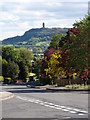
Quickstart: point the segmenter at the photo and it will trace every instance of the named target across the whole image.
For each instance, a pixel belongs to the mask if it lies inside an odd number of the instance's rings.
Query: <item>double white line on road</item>
[[[79,109],[69,107],[58,105],[53,103],[42,101],[37,99],[24,97],[17,96],[17,98],[21,99],[22,100],[28,101],[29,102],[38,104],[48,107],[53,108],[59,110],[60,110],[67,112],[71,112],[69,113],[80,115],[84,115],[88,114],[88,111],[84,111]]]

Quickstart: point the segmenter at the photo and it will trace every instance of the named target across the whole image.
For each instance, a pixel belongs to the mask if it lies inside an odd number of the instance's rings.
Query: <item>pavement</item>
[[[10,92],[6,92],[2,91],[4,92],[0,92],[0,101],[9,99],[15,96],[14,95],[14,94]]]

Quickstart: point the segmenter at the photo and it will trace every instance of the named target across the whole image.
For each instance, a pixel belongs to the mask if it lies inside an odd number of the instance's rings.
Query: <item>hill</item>
[[[44,51],[46,49],[52,38],[52,36],[54,36],[56,34],[66,34],[66,33],[68,30],[68,28],[37,28],[35,29],[31,29],[27,31],[21,36],[17,36],[10,38],[4,39],[2,42],[3,45],[7,45],[12,44],[16,47],[25,47],[31,49],[33,49],[33,51],[37,51],[36,48],[40,49],[42,49],[38,51]]]

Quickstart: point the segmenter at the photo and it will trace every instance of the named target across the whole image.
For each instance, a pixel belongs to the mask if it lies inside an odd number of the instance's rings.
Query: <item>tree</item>
[[[29,76],[28,75],[32,70],[32,64],[31,60],[33,60],[33,53],[27,49],[25,48],[20,48],[19,50],[20,54],[19,52],[20,55],[18,61],[18,63],[20,71],[19,75],[19,79],[21,79],[25,81],[27,80],[25,79]]]
[[[12,46],[3,46],[2,49],[2,58],[7,60],[7,61],[11,60],[14,61],[15,60],[14,47]]]
[[[2,59],[2,75],[3,77],[7,77],[7,68],[8,62],[4,59]]]
[[[35,58],[34,60],[32,68],[33,67],[32,69],[34,70],[32,72],[36,73],[38,79],[40,76],[40,74],[41,62],[42,57],[38,55],[37,56],[36,60]]]
[[[65,34],[55,34],[57,35],[53,36],[51,41],[50,44],[49,48],[52,48],[56,50],[59,48],[59,42],[60,42],[62,37],[65,37]]]
[[[49,48],[51,49],[47,49],[44,53],[44,57],[48,62],[51,56],[55,51],[53,48]]]
[[[17,65],[18,64],[13,61],[9,61],[9,62],[7,66],[7,77],[9,77],[13,80],[17,79],[20,71],[19,68],[19,66]]]
[[[69,34],[69,39],[68,41],[70,42],[65,43],[64,46],[64,50],[66,50],[66,48],[69,54],[69,58],[66,65],[68,70],[71,70],[76,72],[76,71],[80,74],[81,71],[85,72],[84,71],[86,67],[87,69],[89,65],[90,66],[88,61],[90,60],[88,59],[90,55],[89,50],[90,52],[90,48],[88,47],[90,42],[90,16],[85,16],[85,18],[79,22],[77,22],[74,24],[74,28],[70,31],[69,32],[70,36]]]
[[[25,63],[26,62],[22,61],[19,63],[20,74],[19,72],[19,79],[23,80],[25,82],[27,77],[28,77],[29,72],[28,67]]]
[[[19,75],[19,79],[21,79],[26,80],[26,76],[27,78],[29,71],[30,73],[32,68],[32,64],[31,60],[33,59],[33,53],[25,48],[22,48],[16,49],[12,46],[3,46],[2,49],[2,56],[3,60],[2,62],[3,76],[6,77],[11,77],[14,81],[14,79],[18,78],[18,73]],[[19,70],[20,68],[20,72],[19,74]]]
[[[55,83],[55,80],[61,79],[60,78],[65,76],[66,72],[62,66],[62,57],[60,53],[60,50],[56,50],[58,51],[54,51],[56,52],[52,54],[50,59],[48,63],[48,68],[45,69],[46,73],[49,77],[51,79],[52,85],[54,81]]]
[[[19,60],[24,60],[25,62],[30,61],[33,59],[33,53],[25,48],[20,48],[20,55],[21,59]]]

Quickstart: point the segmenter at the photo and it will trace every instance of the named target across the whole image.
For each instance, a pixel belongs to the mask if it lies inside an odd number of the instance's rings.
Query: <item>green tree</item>
[[[21,59],[19,60],[23,60],[27,62],[27,61],[31,61],[33,58],[33,53],[27,49],[25,48],[20,48],[20,55]]]
[[[29,76],[28,75],[32,70],[32,64],[31,60],[33,60],[33,53],[27,49],[26,48],[22,48],[16,49],[12,46],[3,46],[2,49],[2,59],[3,57],[2,65],[3,73],[2,73],[4,77],[9,77],[13,79],[13,80],[17,78],[18,78],[18,73],[19,75],[19,79],[27,80],[25,79]],[[19,74],[19,70],[20,68],[20,72]]]
[[[37,56],[35,60],[34,58],[34,62],[32,68],[33,66],[33,72],[36,73],[36,74],[39,79],[40,75],[41,62],[42,57],[38,55]]]
[[[19,79],[21,79],[25,82],[27,77],[28,77],[29,72],[28,67],[25,63],[26,62],[22,61],[19,63],[20,74],[19,72]]]
[[[13,60],[15,59],[14,48],[13,46],[3,46],[2,49],[2,58],[8,60],[6,61]]]
[[[9,61],[7,67],[7,77],[9,77],[13,80],[17,79],[20,71],[19,68],[18,64],[13,61]]]
[[[19,78],[25,80],[26,80],[27,76],[28,78],[28,72],[29,74],[32,70],[32,62],[31,62],[33,59],[34,58],[33,53],[25,48],[21,48],[19,49],[20,51],[20,59],[18,61],[19,66],[20,70]],[[24,77],[23,78],[23,76],[24,76]]]
[[[7,68],[8,62],[4,59],[2,59],[2,75],[5,77],[7,77]]]
[[[20,59],[20,49],[14,49],[14,54],[13,52],[14,56],[14,62],[18,63],[18,62]]]
[[[53,48],[56,50],[59,48],[59,43],[62,37],[65,37],[65,34],[56,34],[56,35],[52,37],[52,39],[50,43],[50,46],[48,47]]]
[[[64,50],[66,50],[66,48],[69,54],[69,58],[66,65],[68,70],[78,71],[79,74],[83,69],[84,71],[86,67],[87,69],[89,65],[90,67],[89,61],[88,63],[90,56],[90,51],[89,53],[90,49],[89,47],[90,41],[90,16],[85,16],[85,18],[84,18],[80,21],[75,23],[74,26],[77,30],[76,34],[72,33],[74,32],[70,32],[70,38],[69,38],[71,41],[71,43],[65,43],[64,46]]]

